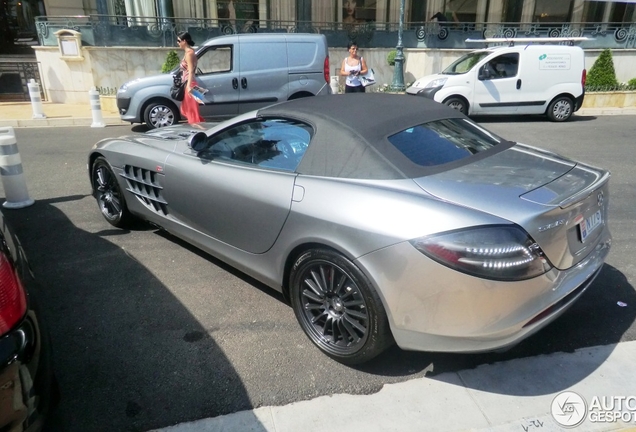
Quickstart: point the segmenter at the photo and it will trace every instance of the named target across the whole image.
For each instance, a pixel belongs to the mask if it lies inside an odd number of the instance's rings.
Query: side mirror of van
[[[480,80],[487,80],[491,78],[491,74],[487,64],[485,65],[479,69],[478,78]]]

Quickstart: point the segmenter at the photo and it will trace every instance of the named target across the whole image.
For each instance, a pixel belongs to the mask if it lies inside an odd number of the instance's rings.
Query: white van
[[[200,106],[200,114],[207,120],[218,120],[231,117],[278,102],[297,98],[331,94],[327,38],[321,34],[284,33],[280,34],[242,34],[217,37],[206,41],[195,50],[198,60],[196,74],[196,80],[209,90],[205,98],[205,104]],[[180,121],[179,103],[171,98],[170,91],[173,81],[171,73],[139,78],[123,84],[117,92],[117,106],[122,120],[134,123],[145,122],[150,129],[169,126]]]
[[[579,47],[570,45],[538,44],[543,41],[559,42],[561,38],[523,38],[506,40],[510,45],[476,50],[461,57],[440,73],[420,78],[406,90],[408,94],[428,97],[457,109],[467,115],[528,114],[546,114],[551,121],[566,121],[583,103],[586,74],[583,50]],[[494,39],[486,39],[479,42],[492,42]]]

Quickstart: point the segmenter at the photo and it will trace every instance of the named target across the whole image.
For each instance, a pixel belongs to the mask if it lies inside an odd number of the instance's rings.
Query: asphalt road
[[[613,249],[599,279],[569,311],[545,329],[505,353],[470,355],[406,352],[395,347],[368,364],[355,368],[344,366],[319,353],[302,332],[291,309],[278,294],[219,261],[169,235],[146,226],[131,232],[115,229],[104,221],[90,192],[85,160],[89,148],[101,138],[131,133],[131,126],[15,129],[30,197],[37,201],[28,208],[4,211],[23,243],[39,283],[36,295],[44,309],[44,318],[52,334],[55,365],[62,398],[47,430],[54,431],[140,431],[267,405],[278,405],[336,393],[366,394],[378,391],[385,384],[510,359],[636,339],[636,263],[636,232],[633,218],[636,208],[636,181],[634,177],[636,118],[627,116],[577,117],[565,124],[551,123],[542,118],[476,119],[489,129],[505,137],[549,149],[612,171],[610,224],[614,239]],[[627,307],[618,307],[617,301],[627,302]]]

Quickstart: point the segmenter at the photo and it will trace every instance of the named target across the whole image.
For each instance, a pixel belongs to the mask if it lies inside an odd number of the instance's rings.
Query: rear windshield
[[[487,150],[505,141],[468,119],[454,118],[428,122],[408,129],[388,137],[390,143],[415,164],[427,167],[440,165],[459,160]]]

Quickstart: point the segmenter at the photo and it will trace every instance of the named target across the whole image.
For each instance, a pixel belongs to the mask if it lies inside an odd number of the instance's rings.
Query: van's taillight
[[[0,253],[0,335],[7,333],[25,315],[27,308],[26,298],[24,289],[12,265],[7,258],[4,253]]]
[[[329,83],[330,81],[329,59],[329,58],[327,55],[324,61],[324,77],[326,82]]]
[[[581,83],[583,88],[585,88],[586,80],[586,69],[583,69],[581,79]]]

